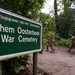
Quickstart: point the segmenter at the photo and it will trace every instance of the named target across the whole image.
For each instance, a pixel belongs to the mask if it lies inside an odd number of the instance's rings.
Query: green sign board
[[[42,35],[41,37],[42,33],[42,25],[39,23],[26,18],[16,14],[10,12],[2,9],[0,9],[0,60],[4,59],[2,58],[8,58],[6,57],[10,58],[11,56],[11,58],[16,56],[21,55],[32,52],[36,52],[41,50],[41,39]]]

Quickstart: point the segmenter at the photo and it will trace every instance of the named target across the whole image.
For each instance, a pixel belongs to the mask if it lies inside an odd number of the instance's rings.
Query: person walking
[[[72,49],[73,48],[75,47],[75,35],[73,31],[71,34],[71,44],[69,49],[68,51],[69,53]]]
[[[48,51],[50,46],[51,50],[50,52],[53,53],[55,52],[54,43],[54,32],[51,30],[49,30],[48,38],[47,43],[48,43],[47,47],[47,51]]]

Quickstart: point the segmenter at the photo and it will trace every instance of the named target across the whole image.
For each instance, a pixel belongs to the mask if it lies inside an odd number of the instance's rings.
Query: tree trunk
[[[66,1],[67,0],[63,0],[64,9],[64,13],[68,12],[69,7],[71,4],[70,0]]]
[[[56,27],[56,32],[58,32],[59,28],[58,24],[56,23],[58,23],[58,19],[57,8],[57,0],[54,0],[54,14]]]
[[[63,0],[64,4],[63,2],[64,6],[64,13],[66,9],[66,0]]]

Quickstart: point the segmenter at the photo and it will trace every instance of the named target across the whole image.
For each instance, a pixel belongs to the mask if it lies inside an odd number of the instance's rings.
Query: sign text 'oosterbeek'
[[[38,38],[37,40],[37,38],[29,37],[30,38],[26,37],[23,37],[22,34],[25,35],[32,35],[39,36],[39,31],[36,32],[36,31],[26,29],[26,30],[20,27],[17,28],[17,30],[13,29],[15,28],[9,27],[5,27],[0,24],[0,32],[2,32],[14,34],[16,32],[14,31],[18,31],[17,32],[19,35],[17,38],[18,41],[21,42],[33,42],[37,43]],[[13,36],[8,35],[4,34],[6,35],[1,34],[1,39],[3,43],[6,42],[14,42],[15,41],[15,37]]]

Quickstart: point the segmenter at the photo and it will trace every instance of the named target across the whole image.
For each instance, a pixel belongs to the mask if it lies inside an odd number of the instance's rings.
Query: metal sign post
[[[33,75],[37,75],[37,52],[35,53],[33,53]]]
[[[2,75],[2,65],[0,61],[0,75]]]

